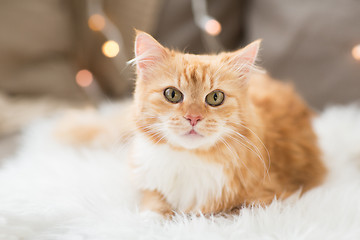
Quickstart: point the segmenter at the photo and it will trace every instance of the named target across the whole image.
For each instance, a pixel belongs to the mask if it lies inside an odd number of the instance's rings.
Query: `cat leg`
[[[169,217],[173,215],[173,213],[172,209],[170,205],[163,196],[163,195],[156,191],[148,190],[143,190],[142,193],[142,199],[140,207],[141,212],[151,212],[159,214],[165,217]]]

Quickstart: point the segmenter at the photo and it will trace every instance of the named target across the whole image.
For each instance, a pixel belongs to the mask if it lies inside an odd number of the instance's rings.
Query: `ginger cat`
[[[312,112],[290,86],[273,80],[265,74],[259,73],[254,66],[259,47],[260,41],[256,41],[244,48],[234,52],[226,52],[215,55],[195,55],[177,52],[167,49],[146,33],[138,31],[135,44],[136,57],[133,61],[137,67],[137,78],[133,104],[131,108],[134,126],[127,128],[132,135],[130,156],[134,183],[143,192],[142,209],[153,211],[165,215],[178,211],[188,213],[211,213],[228,212],[248,204],[269,204],[275,197],[285,198],[300,189],[304,192],[321,183],[325,176],[326,172],[311,124]]]

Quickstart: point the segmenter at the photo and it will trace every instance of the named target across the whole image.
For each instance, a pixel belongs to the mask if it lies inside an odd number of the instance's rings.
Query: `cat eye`
[[[224,99],[225,96],[223,92],[219,90],[215,90],[207,95],[205,99],[206,103],[213,107],[221,105],[223,103]]]
[[[171,87],[164,89],[164,95],[167,100],[172,103],[178,103],[182,101],[183,99],[183,95],[180,91],[175,88]]]

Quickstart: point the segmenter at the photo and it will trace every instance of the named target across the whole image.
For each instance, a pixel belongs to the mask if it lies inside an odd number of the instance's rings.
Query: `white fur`
[[[219,126],[216,132],[211,134],[212,135],[199,136],[185,135],[191,130],[191,126],[186,132],[185,130],[183,134],[177,134],[168,129],[166,129],[165,133],[167,137],[166,138],[169,142],[175,146],[180,146],[186,149],[199,149],[197,148],[205,149],[210,147],[214,145],[218,141],[221,136],[225,131],[222,127],[223,126]],[[195,127],[194,129],[201,134],[204,134],[198,130],[199,129]],[[190,125],[188,122],[185,123]],[[203,123],[199,123],[198,125],[202,124]]]
[[[335,107],[328,110],[315,121],[315,128],[319,136],[319,141],[325,153],[325,160],[331,172],[325,184],[308,192],[299,199],[293,198],[285,202],[275,201],[267,208],[246,208],[241,210],[241,214],[232,218],[216,217],[210,218],[178,215],[173,221],[161,222],[143,216],[136,210],[139,197],[129,183],[127,165],[124,159],[126,152],[118,150],[113,152],[93,149],[75,149],[60,145],[53,141],[50,134],[51,122],[47,120],[31,126],[24,135],[22,146],[16,155],[7,160],[7,164],[0,166],[0,240],[22,239],[27,240],[72,240],[76,239],[93,240],[144,239],[258,239],[317,240],[321,239],[332,240],[355,240],[360,239],[360,128],[360,107],[350,106],[345,108]]]
[[[200,211],[200,207],[206,204],[206,200],[213,197],[219,197],[226,182],[226,178],[221,165],[213,163],[206,162],[206,159],[201,159],[197,156],[188,152],[173,150],[166,144],[161,145],[152,143],[139,133],[134,139],[134,148],[133,155],[134,163],[138,166],[134,171],[136,178],[136,182],[141,189],[157,190],[162,193],[173,208],[184,212],[194,205],[195,211]]]
[[[175,146],[180,146],[186,149],[199,149],[197,148],[205,149],[210,147],[214,145],[221,137],[227,131],[224,129],[225,121],[216,121],[216,125],[209,132],[206,126],[207,121],[215,119],[205,119],[196,124],[196,126],[192,127],[187,119],[181,116],[176,118],[171,118],[174,116],[169,114],[160,117],[161,122],[160,125],[160,130],[166,138],[166,140],[170,143]],[[187,134],[193,129],[201,135],[191,135]]]

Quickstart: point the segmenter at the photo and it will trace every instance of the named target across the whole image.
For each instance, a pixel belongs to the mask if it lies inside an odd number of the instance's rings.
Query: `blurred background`
[[[150,33],[165,46],[192,53],[213,53],[238,49],[258,38],[263,39],[259,63],[274,77],[294,84],[299,92],[314,109],[319,110],[330,104],[346,104],[360,100],[360,0],[305,0],[301,1],[291,0],[144,0],[0,0],[0,137],[0,152],[10,152],[16,135],[21,127],[35,117],[49,115],[57,109],[71,106],[96,105],[104,101],[111,101],[131,96],[134,83],[134,68],[125,63],[133,58],[134,28]]]

